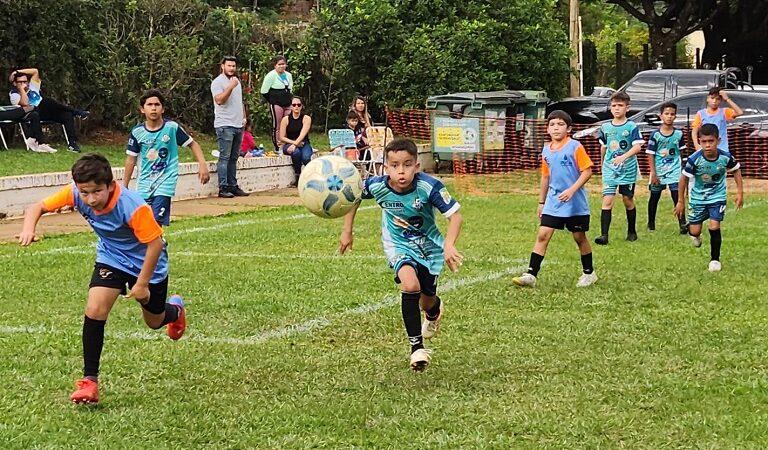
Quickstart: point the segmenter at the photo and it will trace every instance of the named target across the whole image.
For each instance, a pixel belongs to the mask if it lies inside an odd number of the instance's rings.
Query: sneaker
[[[76,384],[77,389],[71,394],[70,398],[73,403],[80,404],[97,404],[99,400],[98,389],[98,384],[97,382],[87,378],[82,379],[77,381]]]
[[[35,152],[39,151],[38,150],[38,143],[36,139],[32,137],[30,137],[25,139],[26,149]]]
[[[637,241],[638,237],[637,233],[628,233],[626,239],[628,241],[632,242]]]
[[[432,321],[427,319],[425,314],[425,320],[422,324],[422,334],[423,338],[427,339],[431,339],[437,334],[443,314],[444,308],[444,301],[441,300],[440,307],[440,311],[438,317]]]
[[[167,334],[172,340],[179,340],[183,335],[186,328],[186,312],[183,300],[180,295],[173,295],[168,301],[169,304],[177,306],[179,309],[179,315],[177,320],[167,324],[166,328]]]
[[[212,150],[211,153],[212,156],[217,159],[220,157],[220,151],[218,150]]]
[[[218,194],[218,197],[225,198],[232,198],[236,196],[231,192],[227,190],[220,190]]]
[[[38,147],[37,151],[43,153],[55,153],[58,151],[50,146],[51,145],[45,144],[39,144]]]
[[[681,235],[685,235],[689,233],[689,229],[688,224],[681,224],[679,230],[679,231]]]
[[[523,273],[521,276],[512,278],[512,282],[517,286],[524,287],[535,287],[537,279],[535,276],[529,273]]]
[[[70,144],[69,144],[67,148],[68,151],[75,153],[81,153],[80,145],[75,142],[74,142]]]
[[[235,186],[234,188],[230,189],[230,191],[234,196],[238,197],[242,197],[249,196],[249,193],[246,192],[242,190],[239,186]]]
[[[698,236],[690,236],[692,243],[693,246],[697,248],[701,247],[702,243],[701,238]]]
[[[709,272],[720,272],[721,270],[721,264],[718,260],[713,260],[709,262],[708,268]]]
[[[423,348],[421,348],[413,352],[410,356],[410,366],[412,370],[416,372],[420,372],[426,369],[429,364],[431,360],[431,351]]]
[[[583,273],[580,277],[576,285],[576,287],[586,287],[591,285],[595,283],[598,279],[595,272],[593,271],[592,273],[588,274]]]
[[[655,231],[655,224],[649,223],[648,223],[647,228],[648,231]]]
[[[599,237],[595,238],[594,242],[599,245],[608,245],[609,240],[608,237],[609,236],[597,236]]]

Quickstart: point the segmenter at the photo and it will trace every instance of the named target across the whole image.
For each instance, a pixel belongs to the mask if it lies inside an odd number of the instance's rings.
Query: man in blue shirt
[[[743,182],[739,164],[730,153],[718,147],[720,143],[718,125],[706,124],[699,129],[699,142],[702,148],[691,155],[685,165],[680,182],[680,197],[675,209],[676,216],[683,218],[685,209],[685,197],[688,190],[689,179],[693,181],[690,193],[689,214],[688,218],[690,235],[695,247],[701,247],[702,223],[709,218],[709,232],[711,239],[711,256],[709,266],[709,272],[717,272],[721,271],[720,254],[722,239],[720,228],[725,215],[727,195],[727,187],[726,183],[727,173],[733,173],[737,189],[735,204],[737,210],[743,206]]]

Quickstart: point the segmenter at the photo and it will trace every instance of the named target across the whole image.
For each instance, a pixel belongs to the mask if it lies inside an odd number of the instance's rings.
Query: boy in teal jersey
[[[162,237],[163,230],[155,220],[148,204],[135,192],[123,188],[115,181],[108,161],[102,155],[86,154],[72,166],[73,183],[27,209],[18,242],[26,247],[36,240],[35,228],[42,214],[71,206],[87,220],[98,237],[95,263],[89,286],[82,331],[83,364],[83,379],[76,381],[77,389],[69,398],[75,403],[99,403],[98,378],[107,317],[120,294],[135,298],[141,304],[144,321],[149,328],[158,329],[167,325],[167,335],[174,340],[180,339],[186,328],[186,314],[182,298],[176,294],[166,301],[168,289],[168,256],[165,242]]]
[[[585,185],[591,176],[593,163],[582,145],[569,137],[573,120],[565,111],[556,110],[551,112],[547,118],[547,131],[552,141],[544,146],[542,153],[541,182],[537,214],[541,222],[535,245],[531,254],[528,271],[520,276],[513,278],[513,283],[519,286],[535,286],[538,273],[549,243],[556,230],[567,228],[572,234],[580,251],[583,273],[577,283],[577,287],[586,287],[598,280],[593,268],[591,245],[585,234],[589,228],[590,214]]]
[[[636,210],[634,200],[635,183],[637,179],[638,170],[637,153],[639,153],[644,142],[635,123],[627,119],[626,114],[629,108],[630,100],[629,96],[623,92],[617,92],[611,97],[610,108],[613,119],[600,127],[598,138],[601,144],[601,162],[603,186],[603,197],[601,211],[601,235],[595,239],[595,243],[602,245],[607,245],[609,241],[609,232],[612,215],[612,209],[616,193],[621,194],[625,206],[628,225],[627,241],[637,241],[636,222]]]
[[[682,172],[679,200],[675,208],[676,215],[680,218],[684,217],[686,195],[690,178],[691,184],[688,221],[690,235],[695,247],[701,247],[702,223],[709,218],[709,227],[711,256],[708,268],[711,273],[721,271],[720,252],[722,243],[721,224],[725,214],[727,195],[726,177],[729,172],[733,174],[737,189],[735,204],[737,210],[743,206],[743,182],[739,164],[730,153],[718,147],[720,143],[718,125],[706,124],[699,129],[699,142],[702,148],[689,157]]]
[[[681,172],[681,151],[686,148],[683,132],[674,128],[674,121],[676,117],[677,105],[667,101],[660,108],[661,127],[651,134],[646,151],[650,172],[650,180],[649,184],[650,196],[648,206],[648,222],[647,226],[649,231],[655,230],[655,223],[657,208],[662,193],[668,186],[674,207],[678,201],[678,189]],[[684,218],[679,218],[680,234],[687,234],[688,230]]]
[[[396,139],[385,147],[385,166],[387,175],[367,178],[364,183],[363,198],[374,199],[382,209],[382,243],[389,263],[395,273],[395,282],[400,284],[402,316],[411,347],[410,366],[415,371],[423,371],[430,362],[430,352],[424,348],[423,338],[432,338],[437,331],[443,314],[443,303],[437,295],[437,279],[445,262],[454,273],[462,263],[463,256],[456,250],[455,243],[461,230],[462,216],[458,211],[460,206],[439,180],[419,171],[416,145],[408,139]],[[353,240],[353,227],[358,204],[345,217],[339,248],[341,254],[352,248]],[[449,223],[445,240],[435,222],[435,208],[448,219]],[[425,311],[426,319],[422,327],[420,309]]]
[[[163,118],[165,100],[161,92],[153,89],[145,92],[140,99],[140,109],[145,118],[145,122],[134,127],[129,138],[126,152],[125,171],[122,183],[127,189],[138,158],[139,160],[139,173],[137,183],[137,190],[152,208],[155,218],[160,225],[169,225],[171,200],[175,193],[179,172],[179,146],[190,147],[199,165],[198,177],[202,184],[206,184],[211,177],[200,146],[188,135],[178,123]]]

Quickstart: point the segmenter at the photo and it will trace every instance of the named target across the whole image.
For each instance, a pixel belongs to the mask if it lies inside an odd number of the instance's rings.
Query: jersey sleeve
[[[176,132],[176,142],[183,147],[189,146],[195,140],[190,136],[189,136],[183,128],[178,124]]]
[[[642,136],[637,125],[633,125],[632,131],[630,133],[630,141],[632,146],[637,145],[641,145],[645,143],[645,141]]]
[[[11,92],[10,94],[9,92],[10,104],[13,105],[18,105],[21,97],[19,93],[15,92]]]
[[[126,153],[127,155],[135,157],[139,156],[141,152],[141,147],[140,143],[133,133],[132,131],[127,142]]]
[[[692,128],[697,128],[701,127],[702,123],[702,120],[701,111],[698,111],[695,115],[693,121],[691,125]]]
[[[146,204],[143,204],[136,209],[128,221],[128,225],[133,231],[135,236],[140,242],[145,244],[150,242],[163,234],[162,228],[157,224],[150,206]]]
[[[734,109],[730,108],[725,108],[724,111],[725,120],[730,121],[736,118],[736,113]]]
[[[682,171],[683,175],[689,178],[693,178],[696,174],[696,169],[695,162],[697,155],[695,154],[689,157]]]
[[[74,192],[70,183],[68,185],[46,198],[42,202],[46,211],[55,211],[65,207],[73,207],[75,203],[74,198]]]
[[[575,154],[575,159],[578,167],[580,171],[583,171],[595,165],[594,164],[583,146],[579,145],[576,150],[574,156]]]
[[[266,94],[268,93],[273,82],[273,71],[270,71],[264,78],[260,89],[260,93],[262,94]]]
[[[432,186],[432,190],[429,196],[430,203],[442,213],[444,217],[448,218],[460,209],[460,205],[450,194],[441,181],[437,180]]]
[[[727,156],[727,161],[726,166],[727,172],[733,172],[740,169],[740,163],[735,159],[731,153],[723,152],[723,154]]]
[[[371,184],[379,177],[367,177],[363,183],[362,196],[360,196],[364,199],[373,199],[374,197],[371,190]]]
[[[550,176],[550,169],[548,164],[542,154],[541,161],[541,174],[544,176]]]
[[[601,126],[598,131],[598,133],[597,138],[599,143],[603,146],[607,146],[607,142],[606,135],[605,135],[603,127]]]
[[[658,144],[656,138],[656,132],[653,132],[650,137],[648,141],[648,144],[646,149],[646,153],[648,154],[655,155],[656,153],[656,149]]]

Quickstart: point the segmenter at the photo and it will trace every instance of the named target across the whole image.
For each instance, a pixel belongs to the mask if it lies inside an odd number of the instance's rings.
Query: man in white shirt
[[[33,68],[15,70],[11,73],[10,80],[13,85],[9,93],[11,104],[24,107],[31,106],[35,108],[41,120],[59,123],[64,125],[68,139],[68,150],[76,153],[80,152],[74,121],[74,117],[88,118],[89,111],[77,109],[41,95],[41,80],[38,69]]]
[[[241,145],[245,123],[245,112],[241,84],[237,76],[237,62],[234,56],[225,56],[220,63],[221,74],[211,82],[211,91],[214,102],[214,127],[216,132],[219,151],[217,170],[219,185],[219,197],[228,198],[249,195],[238,186],[236,176],[237,162]]]

